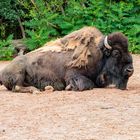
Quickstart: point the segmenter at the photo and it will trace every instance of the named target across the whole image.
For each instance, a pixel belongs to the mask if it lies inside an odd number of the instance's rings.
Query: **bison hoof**
[[[53,92],[54,90],[55,89],[51,86],[46,86],[45,89],[45,91],[49,92]]]
[[[73,86],[70,85],[66,86],[65,90],[67,90],[67,91],[72,89],[72,87]]]
[[[31,86],[30,88],[29,86],[29,93],[34,94],[40,94],[41,92],[36,88]]]
[[[35,90],[30,93],[32,94],[40,94],[42,93],[38,90]]]
[[[20,90],[20,86],[17,86],[16,84],[15,88],[12,89],[13,92],[19,92]]]
[[[68,90],[72,90],[76,91],[79,90],[80,91],[93,89],[95,87],[93,82],[89,79],[83,76],[79,77],[73,78],[70,80],[69,81],[69,82],[66,88],[64,89]]]

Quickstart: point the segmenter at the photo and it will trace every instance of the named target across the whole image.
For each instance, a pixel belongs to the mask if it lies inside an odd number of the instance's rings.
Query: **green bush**
[[[7,0],[4,2],[1,0],[0,7],[0,11],[2,18],[2,24],[0,24],[1,36],[8,36],[9,30],[14,28],[15,22],[19,16],[22,21],[26,36],[25,40],[25,44],[27,45],[29,50],[33,50],[37,48],[42,46],[45,42],[65,35],[84,26],[94,26],[98,28],[105,34],[107,34],[115,31],[119,31],[123,33],[128,37],[129,41],[129,50],[133,53],[140,53],[140,41],[139,43],[140,37],[140,1],[138,0],[79,0],[34,0],[14,0],[16,1],[11,0]],[[14,39],[17,33],[13,31]],[[3,10],[6,6],[8,10]]]
[[[25,8],[21,6],[18,1],[20,0],[0,0],[0,39],[4,39],[10,35],[10,33],[11,35],[12,33],[15,38],[19,38],[21,37],[21,33],[20,32],[22,31],[19,31],[19,20],[17,19],[23,18],[23,9],[21,8]]]
[[[13,56],[14,52],[14,48],[11,44],[13,37],[13,35],[9,35],[11,36],[8,36],[6,40],[0,40],[0,60],[11,60]]]
[[[140,9],[140,2],[134,0],[128,1],[129,0],[117,2],[116,1],[94,0],[75,0],[65,1],[65,6],[62,0],[59,4],[58,1],[53,1],[47,2],[47,6],[43,0],[37,0],[36,2],[37,8],[39,9],[33,8],[30,12],[32,13],[31,18],[31,20],[25,22],[25,26],[28,28],[27,32],[29,36],[26,43],[30,48],[31,46],[31,50],[37,48],[41,46],[47,41],[48,41],[52,38],[55,38],[63,36],[67,34],[84,26],[94,26],[98,28],[105,34],[107,34],[115,31],[119,31],[124,33],[128,38],[130,43],[129,48],[132,53],[140,53],[140,45],[139,41],[140,27],[140,13],[139,15]],[[37,2],[39,2],[42,1],[40,5]],[[63,11],[62,9],[63,6]]]
[[[25,44],[27,45],[29,50],[33,50],[37,48],[42,46],[45,42],[53,38],[53,36],[58,36],[58,34],[55,28],[56,28],[56,25],[53,24],[53,20],[57,18],[57,14],[49,12],[47,8],[46,8],[44,3],[39,1],[38,0],[35,4],[34,2],[34,8],[31,10],[29,16],[32,18],[29,20],[24,22],[25,28],[26,26],[26,32],[28,37],[29,38],[25,39]]]

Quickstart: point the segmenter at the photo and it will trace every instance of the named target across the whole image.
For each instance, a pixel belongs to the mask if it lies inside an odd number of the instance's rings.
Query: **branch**
[[[20,18],[19,16],[18,20],[21,31],[23,39],[24,38],[26,38],[25,31]]]

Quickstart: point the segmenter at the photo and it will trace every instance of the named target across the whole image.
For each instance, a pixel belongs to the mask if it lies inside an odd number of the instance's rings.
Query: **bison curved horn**
[[[106,36],[104,40],[104,44],[107,49],[112,49],[112,48],[108,43],[108,36]]]

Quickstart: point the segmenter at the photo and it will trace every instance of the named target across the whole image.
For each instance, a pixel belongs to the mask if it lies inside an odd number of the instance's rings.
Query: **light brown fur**
[[[97,28],[93,27],[85,27],[81,29],[73,32],[66,36],[62,38],[58,39],[54,41],[51,41],[47,43],[42,47],[36,50],[31,52],[32,56],[34,52],[45,52],[50,51],[55,52],[59,52],[74,51],[70,62],[67,64],[65,64],[69,67],[79,67],[77,68],[86,67],[90,62],[90,58],[91,56],[95,56],[95,60],[95,61],[99,61],[97,60],[96,59],[99,58],[99,60],[102,56],[101,52],[100,51],[97,47],[98,47],[100,41],[103,36],[103,35]]]

